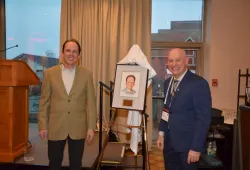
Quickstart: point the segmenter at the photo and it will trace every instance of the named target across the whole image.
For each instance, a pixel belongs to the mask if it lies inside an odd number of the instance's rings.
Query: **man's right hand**
[[[48,131],[46,130],[40,130],[39,133],[40,138],[43,140],[47,139],[48,133]]]
[[[160,135],[159,134],[157,141],[157,145],[160,150],[163,150],[164,146],[164,136]]]

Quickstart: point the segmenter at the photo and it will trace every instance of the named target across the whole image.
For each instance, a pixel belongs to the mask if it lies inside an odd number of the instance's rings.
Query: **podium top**
[[[35,85],[39,84],[39,79],[38,77],[28,65],[26,62],[19,60],[0,60],[0,86],[24,86]]]

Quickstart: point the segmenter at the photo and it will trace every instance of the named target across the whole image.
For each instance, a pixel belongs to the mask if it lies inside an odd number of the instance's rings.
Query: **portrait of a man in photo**
[[[136,79],[136,75],[132,74],[128,74],[130,75],[127,75],[125,79],[123,80],[125,81],[122,81],[123,86],[121,86],[120,96],[133,97],[138,97],[138,93],[136,88],[135,88],[137,77]],[[125,88],[124,86],[125,84]]]

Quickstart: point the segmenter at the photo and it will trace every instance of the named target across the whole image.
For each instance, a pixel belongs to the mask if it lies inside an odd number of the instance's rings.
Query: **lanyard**
[[[164,106],[167,102],[167,100],[170,88],[174,80],[174,77],[172,76],[169,84],[168,87],[165,98],[164,102]]]

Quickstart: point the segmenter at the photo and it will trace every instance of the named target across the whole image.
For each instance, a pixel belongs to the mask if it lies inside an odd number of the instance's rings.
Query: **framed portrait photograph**
[[[115,108],[143,111],[144,107],[146,94],[147,86],[148,73],[148,69],[138,65],[133,65],[117,64],[114,85],[114,90],[113,94],[112,107]]]

